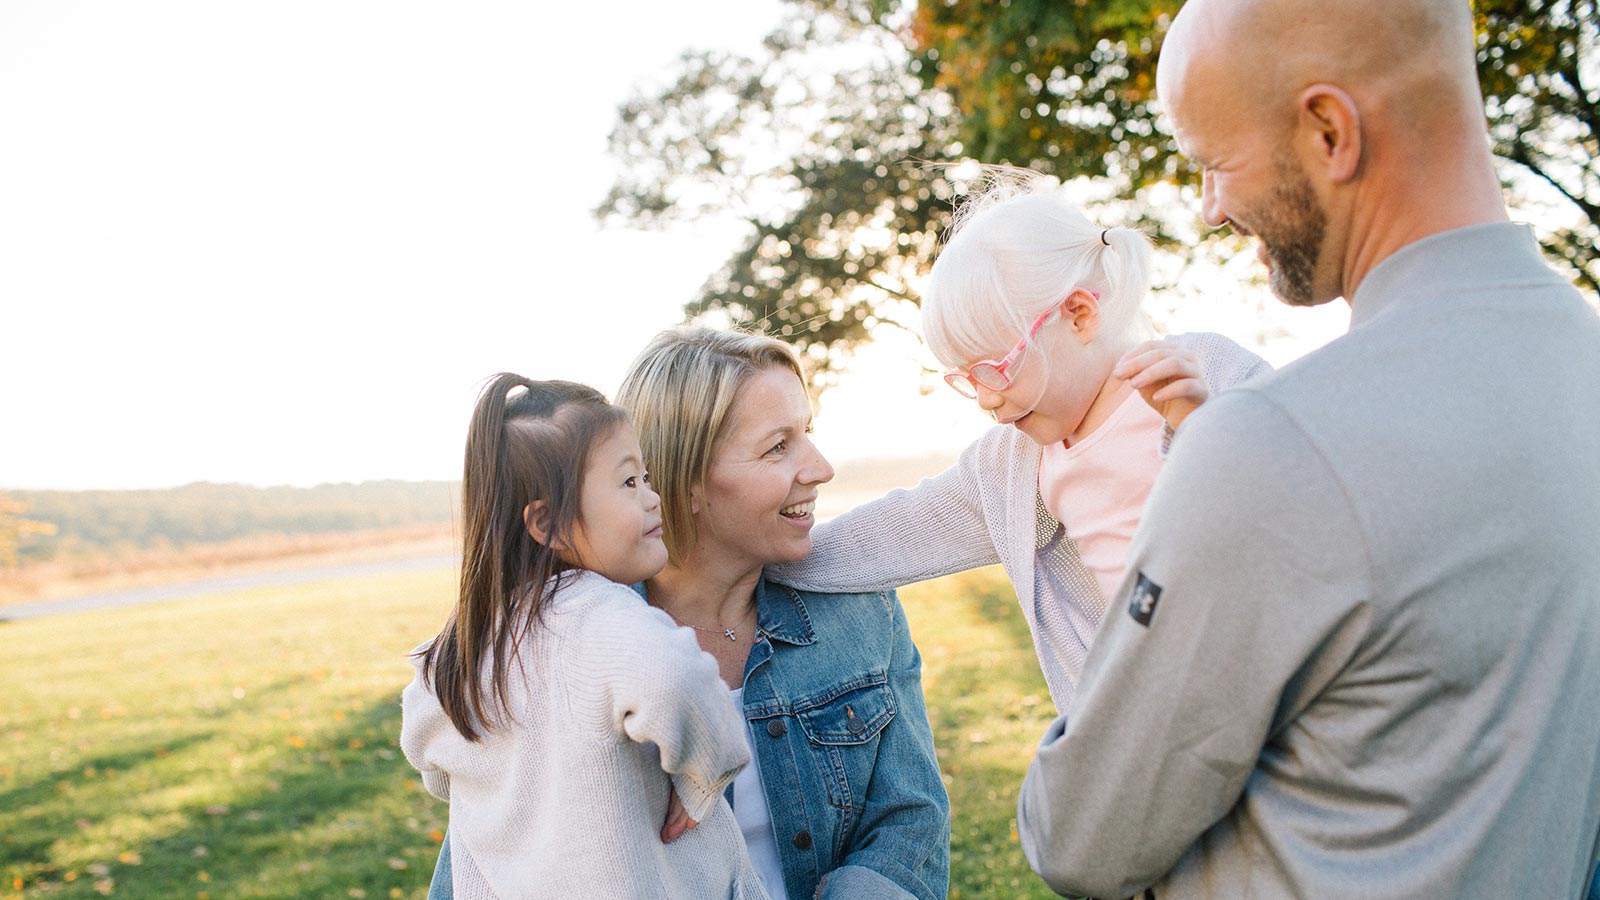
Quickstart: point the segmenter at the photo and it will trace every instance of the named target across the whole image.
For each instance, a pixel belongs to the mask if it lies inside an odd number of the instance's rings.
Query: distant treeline
[[[261,536],[321,534],[450,522],[460,489],[454,482],[379,481],[356,484],[330,484],[309,488],[276,487],[262,488],[233,484],[197,483],[171,489],[126,491],[7,491],[6,495],[26,504],[25,518],[55,525],[55,535],[27,535],[17,546],[20,561],[38,561],[89,554],[119,554],[151,549],[181,548]]]

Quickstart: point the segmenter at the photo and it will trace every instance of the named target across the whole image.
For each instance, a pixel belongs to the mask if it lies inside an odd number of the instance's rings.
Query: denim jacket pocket
[[[794,713],[814,757],[820,765],[831,804],[842,809],[860,810],[876,759],[878,738],[895,716],[896,708],[887,673],[873,673],[835,686],[825,693],[795,704]]]

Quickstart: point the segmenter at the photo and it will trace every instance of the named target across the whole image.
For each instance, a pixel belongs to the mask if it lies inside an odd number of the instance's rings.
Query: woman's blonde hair
[[[1128,227],[1101,228],[1071,202],[1056,179],[1023,170],[996,168],[988,171],[989,187],[958,207],[947,243],[935,263],[921,305],[923,329],[929,348],[943,365],[952,368],[1008,350],[1035,319],[1078,287],[1100,293],[1101,334],[1118,337],[1134,333],[1145,323],[1139,308],[1149,289],[1152,247],[1143,233]]]
[[[629,367],[615,402],[629,413],[637,433],[653,489],[660,495],[665,541],[671,563],[682,563],[698,538],[692,511],[691,490],[705,481],[715,448],[727,430],[738,391],[751,376],[769,369],[787,369],[805,384],[801,362],[789,344],[761,335],[714,330],[696,326],[680,326],[659,333]]]

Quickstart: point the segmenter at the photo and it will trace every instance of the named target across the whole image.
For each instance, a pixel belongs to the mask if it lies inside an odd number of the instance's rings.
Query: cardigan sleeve
[[[1222,335],[1211,333],[1191,333],[1171,338],[1199,356],[1208,389],[1214,394],[1227,390],[1259,375],[1272,372],[1272,366],[1255,354]],[[1159,456],[1166,460],[1177,432],[1164,421]]]

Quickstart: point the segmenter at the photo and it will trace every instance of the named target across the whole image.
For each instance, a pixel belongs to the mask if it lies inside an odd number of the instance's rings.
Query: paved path
[[[46,616],[129,606],[265,587],[294,585],[351,578],[423,571],[457,565],[455,555],[436,555],[350,564],[302,568],[289,571],[223,576],[169,584],[0,607],[0,622],[36,618]]]

